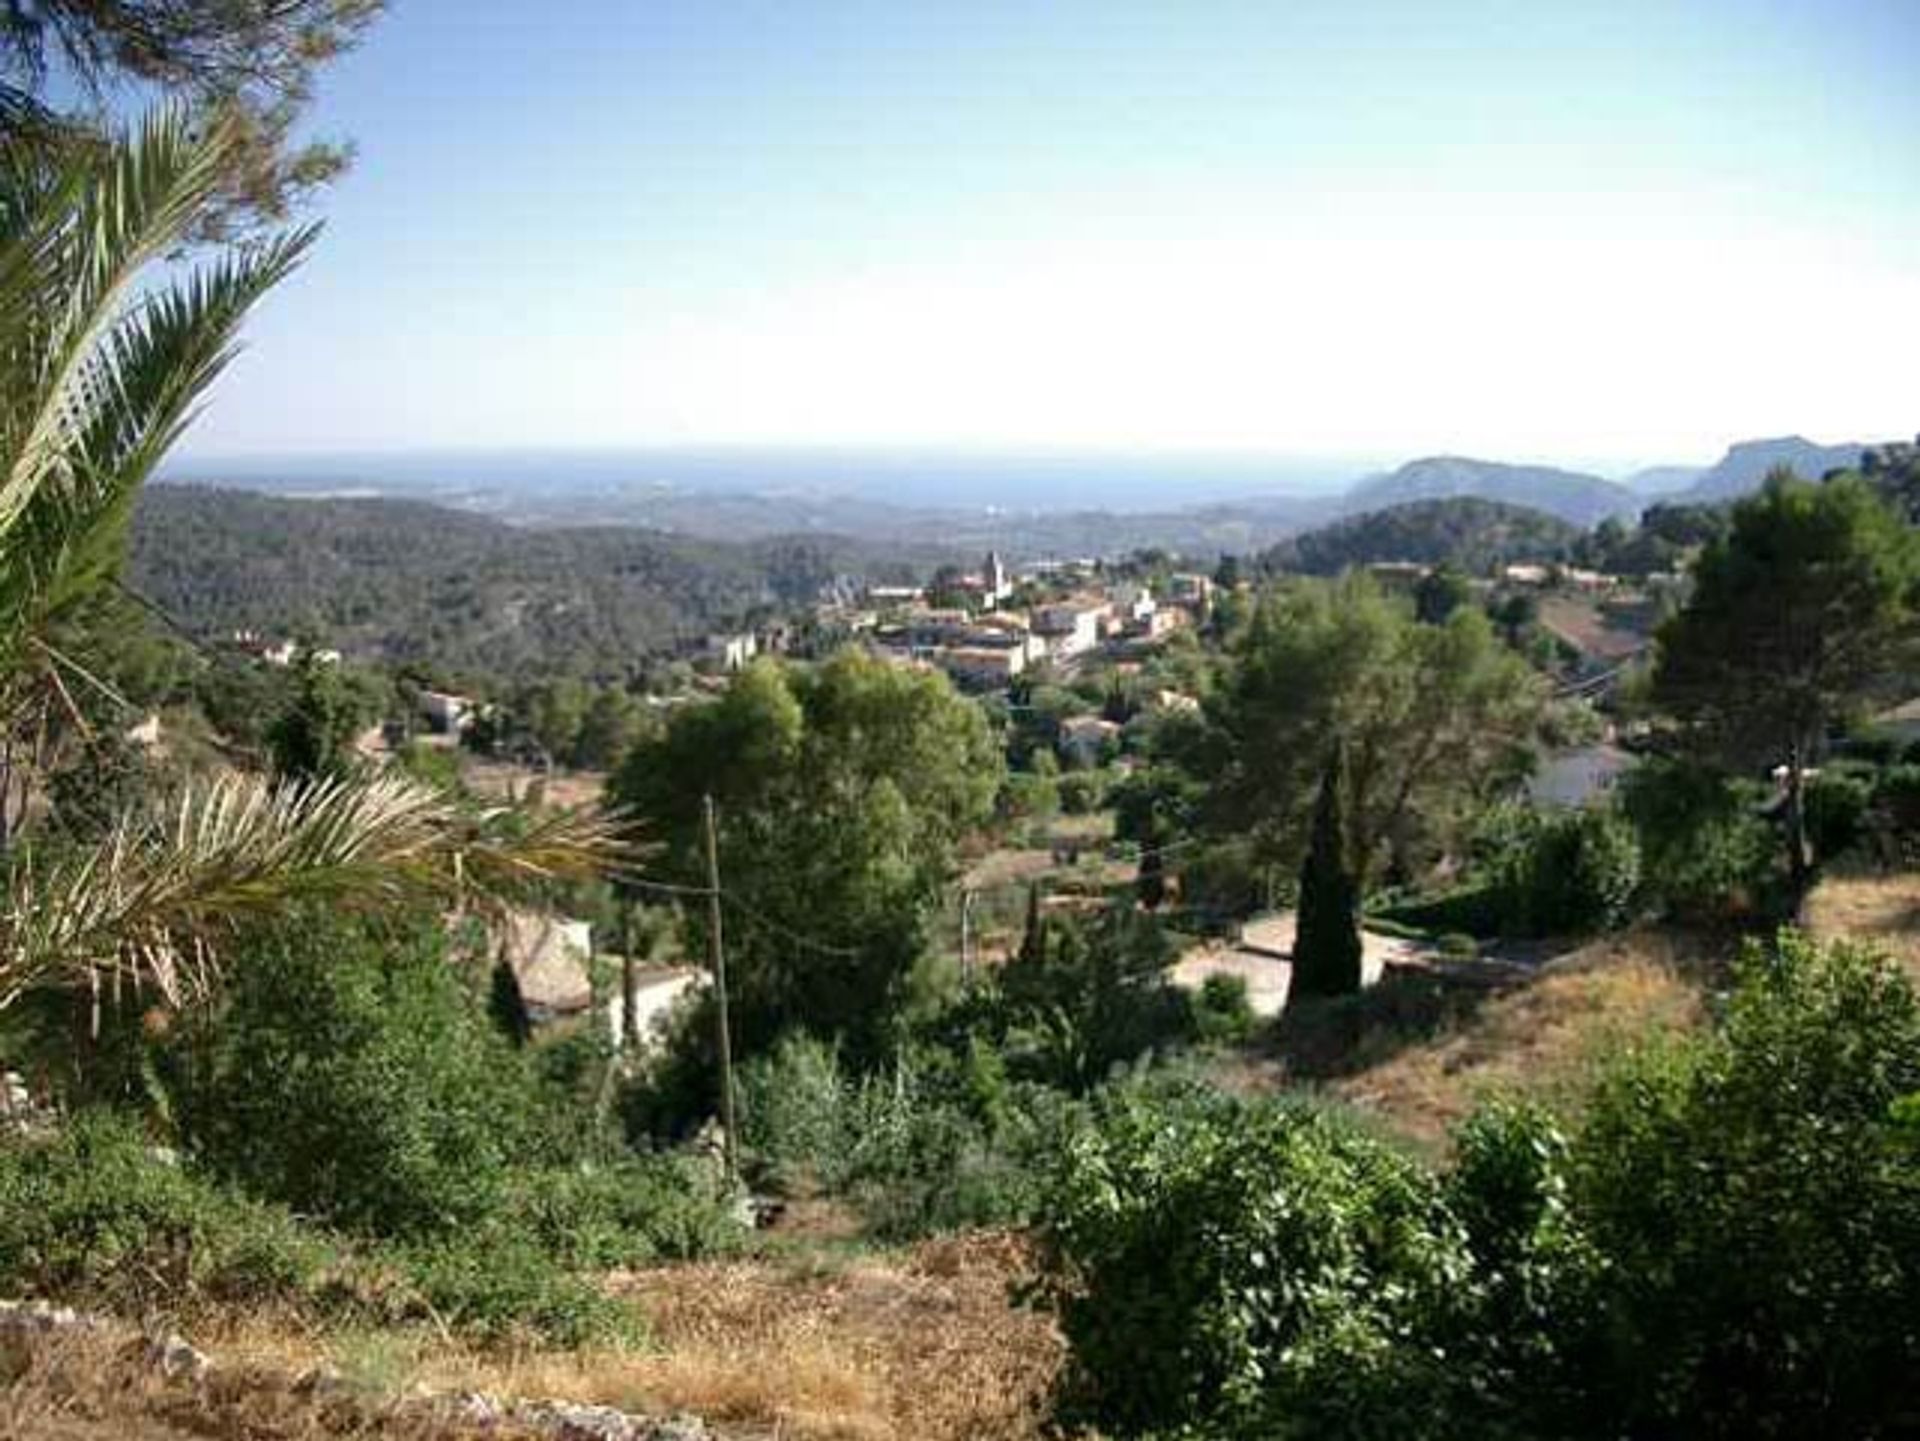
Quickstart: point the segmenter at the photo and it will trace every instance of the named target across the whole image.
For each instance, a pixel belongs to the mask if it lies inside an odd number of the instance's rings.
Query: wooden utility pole
[[[960,972],[963,989],[971,990],[974,976],[972,922],[972,912],[977,893],[972,888],[962,891],[960,923]]]
[[[619,903],[621,938],[622,1019],[620,1041],[621,1047],[631,1053],[637,1051],[640,1035],[637,1011],[638,990],[637,963],[634,953],[635,929],[633,922],[634,902],[622,899]]]
[[[717,836],[714,804],[710,793],[703,797],[709,904],[709,958],[716,998],[718,1055],[721,1074],[721,1109],[725,1165],[730,1182],[738,1180],[735,1100],[727,988],[722,931],[722,902],[717,854]]]

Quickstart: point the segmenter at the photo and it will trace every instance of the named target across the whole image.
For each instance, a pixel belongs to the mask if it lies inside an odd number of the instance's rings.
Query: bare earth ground
[[[604,792],[607,776],[602,772],[557,770],[550,778],[543,772],[516,765],[466,755],[462,760],[462,778],[478,795],[505,800],[521,799],[538,788],[549,804],[569,808],[598,804]]]

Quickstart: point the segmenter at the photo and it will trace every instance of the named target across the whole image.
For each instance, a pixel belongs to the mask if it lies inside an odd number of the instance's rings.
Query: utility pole
[[[637,963],[634,953],[635,929],[633,922],[634,901],[622,898],[619,902],[621,945],[622,1014],[620,1044],[630,1055],[637,1051],[640,1036],[637,1009],[638,990]]]
[[[972,911],[977,893],[970,888],[962,892],[961,903],[960,970],[963,989],[971,991],[974,971],[972,949]]]
[[[716,997],[718,1055],[721,1073],[721,1107],[725,1167],[730,1181],[738,1181],[735,1101],[728,1000],[722,933],[722,904],[718,863],[715,811],[712,797],[709,792],[703,798],[709,905],[709,957]]]

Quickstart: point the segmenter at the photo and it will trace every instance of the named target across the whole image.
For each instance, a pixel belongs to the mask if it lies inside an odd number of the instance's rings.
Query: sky
[[[1732,439],[1799,431],[1825,441],[1911,436],[1920,426],[1912,349],[1920,323],[1920,0],[1583,0],[1000,3],[677,0],[395,0],[391,14],[322,80],[313,128],[358,144],[355,169],[319,202],[328,231],[307,267],[261,308],[242,358],[183,447],[191,455],[546,447],[801,446],[1383,457],[1448,452],[1610,467],[1713,460]]]

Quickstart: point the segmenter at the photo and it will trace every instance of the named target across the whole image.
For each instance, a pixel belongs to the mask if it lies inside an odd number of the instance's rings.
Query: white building
[[[635,1033],[641,1050],[649,1050],[661,1044],[668,1018],[681,1001],[706,986],[708,978],[703,970],[689,966],[672,967],[640,967],[635,984]],[[616,994],[607,1002],[606,1015],[610,1037],[616,1046],[623,1044],[625,1036],[625,995]]]
[[[529,1019],[537,1023],[579,1013],[591,1007],[593,997],[588,968],[592,953],[591,928],[588,922],[537,912],[513,911],[502,920],[499,935],[501,957],[511,969]]]
[[[1556,753],[1548,757],[1528,783],[1528,797],[1535,806],[1563,809],[1580,808],[1603,799],[1612,791],[1621,776],[1636,763],[1632,754],[1615,746],[1602,743]]]
[[[1107,604],[1082,598],[1043,605],[1035,611],[1033,627],[1035,633],[1045,638],[1049,654],[1060,660],[1071,660],[1094,649],[1101,639],[1101,623],[1110,612]]]
[[[432,732],[442,735],[460,735],[472,727],[476,717],[476,707],[471,698],[456,694],[434,691],[422,691],[419,696],[420,709]]]
[[[751,632],[714,634],[707,637],[705,644],[705,657],[726,672],[742,670],[755,658],[759,650],[757,637]]]

